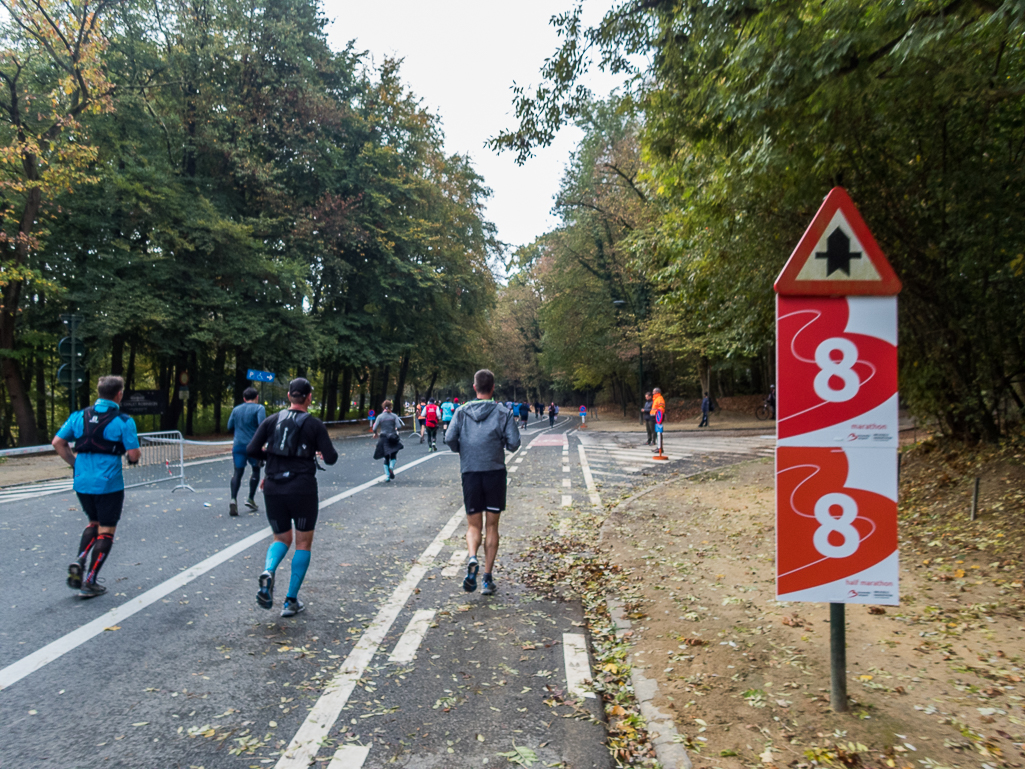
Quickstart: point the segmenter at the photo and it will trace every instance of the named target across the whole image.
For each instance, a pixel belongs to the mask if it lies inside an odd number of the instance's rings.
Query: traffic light
[[[83,341],[75,337],[65,337],[58,342],[58,353],[62,363],[57,372],[58,383],[69,388],[74,382],[75,387],[85,382],[85,374],[84,359],[86,352]]]

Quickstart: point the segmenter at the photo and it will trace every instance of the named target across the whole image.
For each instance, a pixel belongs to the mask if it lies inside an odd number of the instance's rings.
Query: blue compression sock
[[[274,572],[288,551],[289,546],[282,542],[275,541],[269,546],[266,557],[265,569],[269,571]]]
[[[311,558],[311,554],[309,550],[296,550],[293,556],[291,564],[291,571],[289,589],[286,597],[291,598],[297,598],[298,592],[304,580]]]

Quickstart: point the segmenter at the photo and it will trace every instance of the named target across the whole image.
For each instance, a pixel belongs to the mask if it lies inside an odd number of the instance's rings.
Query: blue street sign
[[[247,369],[247,379],[251,381],[269,382],[273,382],[275,378],[275,374],[274,373],[251,369]]]

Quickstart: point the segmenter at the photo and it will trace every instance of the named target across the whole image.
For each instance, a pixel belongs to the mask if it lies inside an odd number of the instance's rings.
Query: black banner
[[[126,392],[120,405],[120,409],[122,413],[133,416],[144,415],[156,415],[163,414],[166,410],[166,402],[164,394],[161,390],[137,390],[139,391]]]

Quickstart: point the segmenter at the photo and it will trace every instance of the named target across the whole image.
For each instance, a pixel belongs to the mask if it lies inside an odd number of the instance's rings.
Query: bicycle
[[[769,405],[768,400],[756,409],[755,415],[758,420],[764,420],[775,417],[774,410]]]

